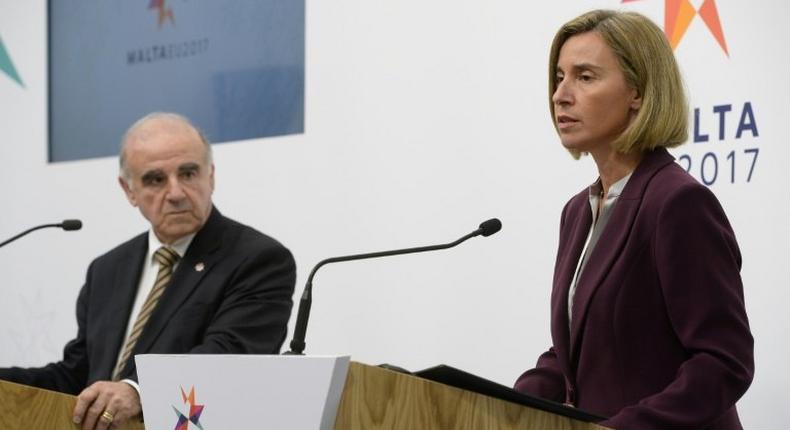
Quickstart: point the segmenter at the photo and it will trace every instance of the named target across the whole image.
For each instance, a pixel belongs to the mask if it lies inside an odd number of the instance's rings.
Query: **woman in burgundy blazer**
[[[663,32],[647,18],[635,13],[592,11],[565,24],[555,36],[550,57],[550,111],[562,142],[575,158],[588,153],[595,161],[600,175],[595,184],[572,198],[562,211],[559,242],[551,299],[551,330],[553,346],[538,359],[537,366],[521,375],[514,386],[520,391],[573,405],[587,411],[610,417],[600,424],[618,429],[741,429],[735,404],[750,385],[753,374],[753,341],[746,316],[740,274],[741,256],[731,227],[716,197],[677,165],[664,147],[674,147],[687,140],[687,107],[680,74]]]

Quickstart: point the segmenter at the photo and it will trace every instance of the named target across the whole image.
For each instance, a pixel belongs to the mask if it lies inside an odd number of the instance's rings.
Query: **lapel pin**
[[[196,264],[195,267],[194,267],[197,272],[201,272],[204,270],[205,266],[203,262],[200,262]]]

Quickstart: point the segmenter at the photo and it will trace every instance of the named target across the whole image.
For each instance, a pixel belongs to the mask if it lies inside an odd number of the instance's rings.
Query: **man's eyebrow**
[[[200,165],[197,163],[193,162],[189,162],[183,164],[179,166],[178,171],[181,172],[193,171],[197,171],[200,169]]]
[[[142,180],[144,181],[148,180],[153,179],[156,177],[160,177],[164,175],[164,172],[160,169],[153,169],[155,170],[150,170],[145,172],[142,176]]]

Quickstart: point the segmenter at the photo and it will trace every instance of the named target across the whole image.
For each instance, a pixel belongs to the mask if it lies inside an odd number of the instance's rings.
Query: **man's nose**
[[[182,201],[185,197],[185,195],[182,184],[180,182],[177,177],[168,179],[168,187],[166,196],[168,200],[175,202]]]

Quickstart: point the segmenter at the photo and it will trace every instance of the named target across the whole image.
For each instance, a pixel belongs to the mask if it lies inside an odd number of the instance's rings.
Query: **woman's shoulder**
[[[726,215],[720,202],[711,189],[699,182],[676,163],[672,163],[656,173],[646,187],[641,206],[649,212],[655,213],[660,219],[677,217],[688,221],[692,218],[727,220]]]
[[[645,198],[650,199],[657,199],[666,201],[681,198],[711,198],[715,199],[713,192],[707,187],[703,185],[676,163],[671,163],[658,170],[648,183],[645,192]]]

